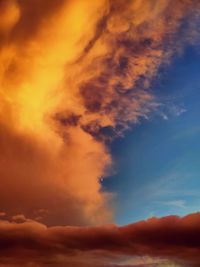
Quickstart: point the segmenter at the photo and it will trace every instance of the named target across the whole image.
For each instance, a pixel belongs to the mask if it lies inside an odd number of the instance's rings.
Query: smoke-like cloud
[[[154,218],[121,227],[113,225],[90,227],[47,227],[43,224],[34,221],[28,220],[22,223],[18,223],[5,221],[0,221],[0,254],[1,262],[6,264],[21,264],[21,266],[30,262],[40,265],[47,264],[54,266],[80,266],[117,266],[116,260],[120,261],[124,256],[148,256],[159,259],[156,264],[146,262],[145,266],[171,266],[166,264],[160,259],[167,259],[177,263],[177,266],[199,266],[200,258],[200,212],[182,217],[171,216],[160,218]],[[137,264],[131,265],[132,266],[139,266]]]
[[[167,63],[174,52],[180,51],[185,41],[193,41],[196,33],[188,31],[198,15],[199,1],[181,0],[172,1],[168,0],[157,1],[135,0],[104,0],[98,1],[76,0],[0,0],[0,151],[0,174],[1,180],[0,195],[1,211],[10,216],[21,214],[49,225],[64,224],[75,225],[108,222],[112,220],[112,213],[107,203],[111,196],[101,190],[100,178],[106,175],[112,162],[106,143],[111,135],[119,135],[132,123],[138,121],[140,117],[145,117],[157,106],[153,94],[147,89],[162,63]]]

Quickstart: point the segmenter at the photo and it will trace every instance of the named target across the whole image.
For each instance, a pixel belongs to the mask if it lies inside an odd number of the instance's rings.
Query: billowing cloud
[[[162,259],[174,261],[174,266],[199,266],[200,258],[200,212],[182,217],[171,216],[160,218],[153,218],[121,227],[114,225],[110,225],[91,227],[60,227],[62,226],[49,227],[34,221],[28,220],[22,223],[18,223],[6,221],[0,221],[0,254],[1,262],[6,263],[18,263],[22,265],[31,262],[41,264],[49,264],[50,266],[56,264],[68,264],[67,266],[89,266],[93,264],[93,266],[119,266],[116,262],[126,256],[148,256],[159,259],[156,264],[146,262],[146,266],[170,266],[170,263],[166,264],[167,261],[160,260]],[[130,265],[131,266],[138,266],[138,264]]]
[[[173,1],[167,0],[159,1],[133,0],[135,1],[113,0],[90,1],[86,0],[0,0],[0,151],[0,175],[1,179],[0,196],[1,210],[8,216],[20,214],[50,225],[62,224],[81,225],[112,221],[112,212],[108,204],[110,195],[102,191],[100,178],[108,173],[112,161],[106,145],[110,135],[119,135],[132,123],[138,121],[140,117],[145,117],[157,106],[153,94],[147,89],[162,63],[167,63],[174,52],[180,51],[184,42],[194,40],[195,32],[188,31],[198,15],[199,1],[181,0]]]

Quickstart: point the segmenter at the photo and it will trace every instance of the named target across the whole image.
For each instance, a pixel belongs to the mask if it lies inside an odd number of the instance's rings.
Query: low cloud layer
[[[147,256],[156,259],[155,264],[146,262],[142,265],[136,264],[129,266],[171,266],[164,263],[169,260],[178,266],[199,266],[200,258],[200,213],[195,214],[191,214],[181,218],[176,216],[171,216],[160,218],[153,218],[128,225],[120,227],[115,225],[109,225],[94,227],[60,227],[62,226],[49,227],[30,220],[20,223],[5,221],[0,221],[0,260],[2,264],[19,264],[23,265],[31,262],[37,266],[48,264],[50,266],[65,266],[88,266],[118,266],[117,262],[119,263],[124,257],[142,257]]]

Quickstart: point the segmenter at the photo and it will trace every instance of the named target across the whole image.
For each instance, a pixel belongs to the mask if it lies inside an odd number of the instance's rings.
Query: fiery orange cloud
[[[106,132],[111,129],[117,135],[142,116],[146,116],[156,105],[154,97],[148,90],[149,85],[161,65],[169,60],[171,55],[182,48],[175,34],[179,31],[183,19],[198,11],[199,1],[181,0],[174,1],[164,0],[160,1],[132,0],[102,0],[98,1],[82,0],[0,0],[0,150],[0,175],[1,179],[0,196],[1,210],[11,216],[18,214],[41,221],[49,225],[58,224],[91,224],[112,221],[112,212],[108,204],[111,195],[101,191],[100,178],[106,175],[112,162],[109,152],[105,144],[107,139]],[[183,30],[179,37],[181,41],[193,39],[196,33],[191,33],[190,39]]]
[[[0,221],[0,249],[1,263],[5,263],[10,264],[14,263],[22,266],[31,262],[39,266],[47,264],[51,266],[82,266],[97,266],[106,267],[123,266],[115,263],[128,256],[130,257],[139,256],[150,256],[158,260],[153,263],[134,264],[129,267],[150,266],[158,267],[165,266],[199,266],[200,258],[200,212],[182,217],[171,216],[160,218],[153,218],[121,227],[114,225],[108,225],[92,227],[64,227],[59,226],[53,227],[47,227],[43,224],[34,221],[28,220],[22,223],[18,223],[6,221]],[[160,259],[166,259],[171,260],[174,264],[168,262]]]

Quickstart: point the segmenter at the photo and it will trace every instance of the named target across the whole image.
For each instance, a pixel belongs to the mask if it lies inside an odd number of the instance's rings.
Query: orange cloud
[[[179,31],[182,21],[193,12],[197,12],[199,5],[198,1],[154,1],[136,0],[132,1],[110,0],[93,1],[83,0],[0,0],[0,7],[0,112],[0,170],[1,184],[0,193],[1,209],[11,216],[15,214],[24,214],[27,218],[37,219],[49,225],[56,224],[89,224],[112,221],[112,214],[108,204],[109,194],[102,192],[100,178],[107,173],[112,161],[106,146],[107,133],[111,129],[117,136],[133,122],[137,122],[140,117],[146,116],[156,106],[154,96],[148,90],[149,85],[161,65],[167,61],[174,52],[181,48],[175,34]],[[181,41],[195,38],[192,34],[190,39],[185,30],[180,36]]]
[[[155,263],[150,263],[148,259],[143,265],[133,264],[128,266],[199,266],[200,258],[200,244],[199,240],[200,230],[200,212],[182,217],[171,216],[160,218],[153,218],[121,227],[114,225],[90,227],[65,227],[57,226],[48,228],[43,224],[29,220],[23,223],[15,223],[7,221],[0,221],[0,252],[1,262],[19,264],[23,265],[31,262],[42,266],[48,263],[51,266],[77,266],[94,266],[117,267],[119,262],[123,263],[123,257],[148,256],[155,258]],[[170,265],[168,260],[175,263]]]

